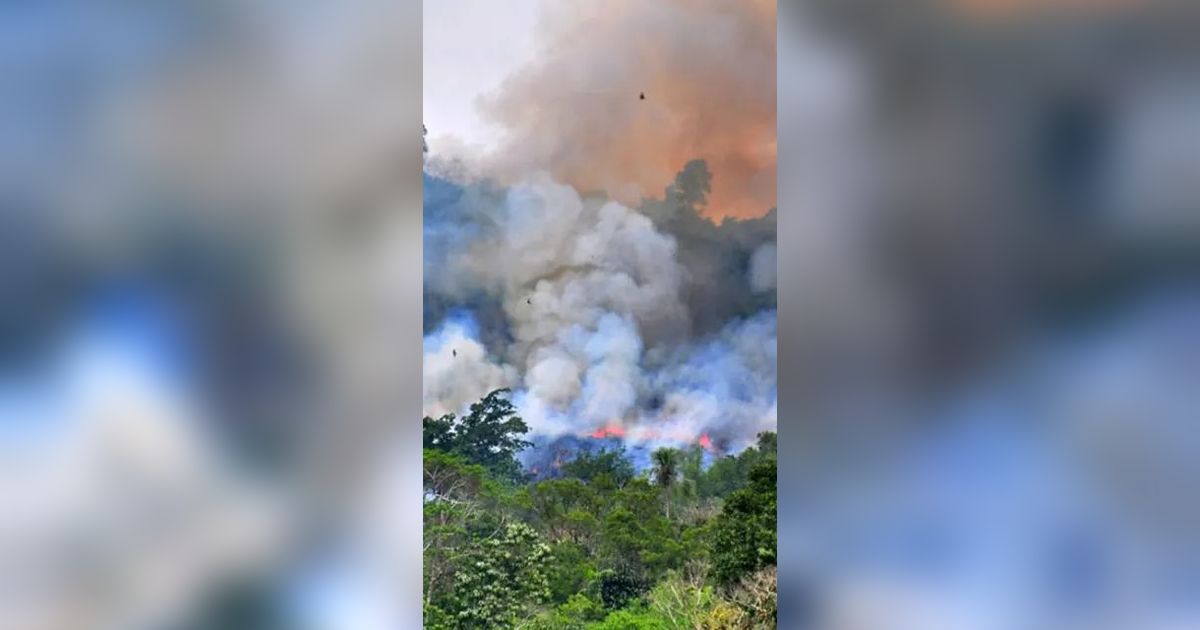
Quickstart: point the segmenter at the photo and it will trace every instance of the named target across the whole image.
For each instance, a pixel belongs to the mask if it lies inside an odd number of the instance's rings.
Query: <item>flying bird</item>
[[[642,100],[645,100],[645,97],[644,92],[642,92],[639,97],[641,101]]]
[[[527,298],[527,304],[531,304],[531,298]]]
[[[452,349],[452,356],[454,357],[458,356],[457,355],[456,349]]]

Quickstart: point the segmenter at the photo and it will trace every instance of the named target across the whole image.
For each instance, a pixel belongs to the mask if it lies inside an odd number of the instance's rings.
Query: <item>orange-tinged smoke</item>
[[[954,9],[964,12],[971,16],[986,19],[1000,19],[1047,12],[1078,11],[1093,11],[1142,6],[1148,4],[1147,0],[942,0]]]
[[[484,113],[506,130],[506,136],[488,168],[502,179],[515,179],[534,170],[545,170],[585,192],[600,191],[631,205],[644,196],[658,196],[685,163],[698,157],[707,161],[714,178],[707,213],[711,218],[759,216],[774,206],[776,199],[776,10],[774,0],[588,0],[568,3],[549,3],[542,23],[543,47],[533,63],[504,82],[498,92],[480,101]]]
[[[712,446],[711,440],[708,434],[706,433],[700,436],[698,441],[699,445],[707,450],[710,450]]]

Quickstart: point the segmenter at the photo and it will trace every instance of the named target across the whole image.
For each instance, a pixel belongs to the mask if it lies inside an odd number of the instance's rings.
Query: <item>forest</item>
[[[519,454],[535,445],[525,439],[529,429],[502,388],[471,405],[466,415],[423,419],[424,627],[436,630],[509,628],[531,630],[583,630],[752,629],[776,627],[776,433],[759,433],[756,444],[734,455],[712,456],[701,445],[653,450],[649,465],[640,470],[622,446],[578,451],[556,463],[552,475],[535,475],[520,464]]]

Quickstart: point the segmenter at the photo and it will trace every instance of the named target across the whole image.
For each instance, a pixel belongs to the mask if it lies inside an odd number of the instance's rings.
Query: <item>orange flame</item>
[[[609,425],[598,429],[591,434],[591,438],[601,439],[607,437],[625,437],[625,429],[619,425],[613,424]]]

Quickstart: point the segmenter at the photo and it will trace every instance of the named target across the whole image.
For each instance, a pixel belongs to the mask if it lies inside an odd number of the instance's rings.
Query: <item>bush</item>
[[[629,608],[616,611],[607,616],[603,621],[587,626],[587,630],[674,630],[665,619],[652,611],[642,608]]]
[[[652,590],[647,597],[649,608],[667,620],[672,628],[699,628],[711,610],[717,604],[717,599],[711,587],[704,585],[702,580],[687,581],[672,572]]]
[[[627,603],[643,594],[646,589],[645,584],[635,575],[626,571],[606,570],[599,575],[599,583],[600,596],[605,608],[612,610],[623,608]]]
[[[751,628],[775,628],[777,617],[777,569],[773,566],[755,572],[743,577],[731,591],[730,598],[745,612],[746,624],[741,627]]]
[[[541,615],[528,626],[529,630],[586,630],[592,622],[603,620],[606,612],[599,603],[582,594],[576,594],[565,603],[552,610]]]

